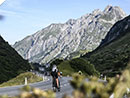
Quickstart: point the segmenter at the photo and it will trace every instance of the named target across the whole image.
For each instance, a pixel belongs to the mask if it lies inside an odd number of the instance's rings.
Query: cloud
[[[21,9],[22,5],[22,1],[24,0],[7,0],[5,1],[6,5],[5,3],[6,7],[13,9]]]
[[[5,16],[19,16],[17,12],[5,10],[0,9],[0,13]]]
[[[2,6],[0,10],[0,14],[8,16],[19,16],[32,14],[30,12],[30,10],[28,10],[25,6],[25,1],[27,0],[6,0],[4,4]]]
[[[6,0],[2,6],[0,10],[0,14],[6,16],[13,16],[20,17],[22,13],[24,13],[21,8],[22,6],[22,1],[24,0]],[[0,1],[4,1],[5,0],[0,0]]]

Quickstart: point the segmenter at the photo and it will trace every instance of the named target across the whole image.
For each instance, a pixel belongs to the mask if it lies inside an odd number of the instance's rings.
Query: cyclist
[[[52,69],[51,75],[52,77],[52,86],[54,91],[56,91],[56,87],[57,88],[59,92],[60,90],[60,82],[58,78],[59,74],[58,70],[55,64]]]

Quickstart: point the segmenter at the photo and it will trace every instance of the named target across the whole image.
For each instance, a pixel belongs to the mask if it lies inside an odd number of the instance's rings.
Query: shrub
[[[99,74],[95,69],[93,64],[92,64],[88,61],[82,58],[78,58],[70,60],[70,64],[72,68],[73,68],[78,72],[80,70],[84,73],[88,74],[89,75],[99,75]]]

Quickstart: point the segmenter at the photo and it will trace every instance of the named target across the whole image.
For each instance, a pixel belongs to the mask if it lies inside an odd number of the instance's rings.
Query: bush
[[[95,69],[93,64],[92,64],[88,61],[82,58],[78,58],[70,60],[70,64],[72,68],[73,68],[78,72],[80,70],[84,73],[88,74],[89,75],[99,75],[99,74]]]

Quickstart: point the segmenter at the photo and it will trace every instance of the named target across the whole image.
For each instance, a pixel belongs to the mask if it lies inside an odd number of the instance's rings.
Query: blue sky
[[[20,40],[29,35],[33,34],[37,31],[51,24],[52,23],[63,23],[67,21],[67,20],[71,18],[74,19],[78,18],[85,14],[90,13],[95,9],[99,9],[104,10],[104,9],[107,5],[120,6],[129,16],[130,12],[130,10],[129,3],[130,5],[130,0],[7,0],[1,5],[0,6],[0,15],[4,15],[5,16],[3,20],[0,21],[0,35],[2,35],[4,39],[10,43],[10,44],[14,44],[15,42]]]

